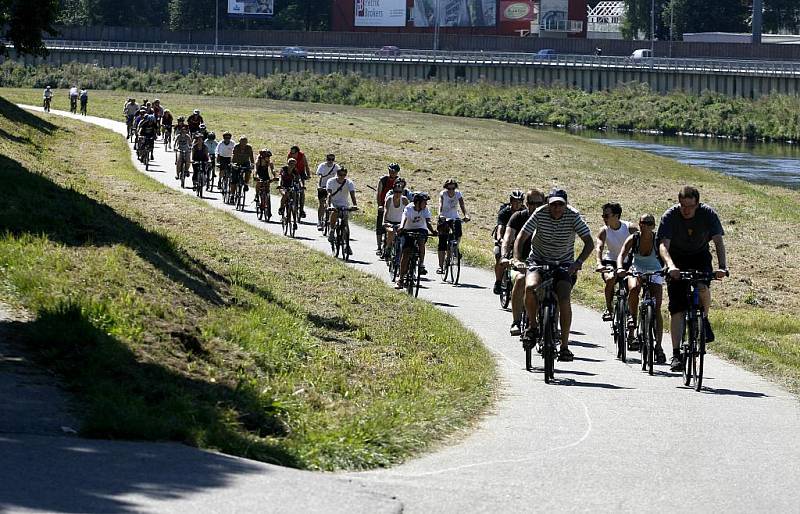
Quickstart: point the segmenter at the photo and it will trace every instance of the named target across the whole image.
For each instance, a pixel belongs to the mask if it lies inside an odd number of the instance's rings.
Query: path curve
[[[599,314],[576,305],[571,340],[576,359],[573,363],[556,364],[556,385],[545,385],[540,371],[526,372],[519,340],[508,336],[510,314],[499,310],[497,297],[492,294],[493,274],[483,269],[462,268],[462,288],[444,284],[432,273],[419,295],[455,316],[478,335],[496,357],[501,383],[501,396],[492,413],[483,418],[473,432],[452,445],[388,470],[333,475],[337,480],[401,502],[406,512],[572,511],[577,510],[622,511],[710,510],[798,512],[800,481],[800,405],[795,397],[770,382],[712,355],[707,358],[704,392],[698,393],[683,387],[678,375],[661,366],[653,378],[641,372],[637,363],[621,364],[606,348],[614,346]],[[353,225],[354,268],[386,278],[385,266],[374,257],[374,232]],[[172,155],[159,148],[150,177],[171,188],[180,189],[173,176]],[[281,225],[259,222],[254,212],[239,213],[221,203],[216,193],[206,203],[227,210],[246,222],[277,234]],[[301,225],[298,234],[308,246],[329,254],[329,247],[312,225]],[[124,135],[124,123],[52,111],[113,130]],[[308,223],[316,221],[310,209]],[[428,255],[431,269],[436,257]]]

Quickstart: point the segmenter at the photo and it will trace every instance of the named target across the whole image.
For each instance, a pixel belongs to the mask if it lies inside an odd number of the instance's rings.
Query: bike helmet
[[[393,186],[393,190],[397,191],[401,191],[405,190],[406,185],[406,181],[402,179],[397,179],[399,180],[396,180]]]
[[[413,196],[413,200],[414,202],[423,201],[427,201],[431,198],[430,197],[427,193],[423,192],[415,192]]]
[[[264,148],[259,151],[259,155],[260,154],[268,156],[272,156],[272,153],[270,149]]]
[[[172,112],[168,109],[164,109],[164,114],[169,113],[170,113]]]
[[[248,140],[246,136],[242,136],[239,138],[239,142],[242,143],[246,143]]]
[[[200,129],[205,129],[206,127],[206,125],[202,123],[199,126]]]
[[[193,114],[199,115],[200,114],[200,110],[196,109],[193,112]]]
[[[447,189],[449,185],[450,186],[452,185],[453,186],[457,189],[458,188],[458,184],[456,181],[456,180],[451,178],[451,179],[446,180],[443,186],[444,189]]]
[[[215,140],[216,136],[214,132],[209,132],[207,136],[207,139],[212,141]]]
[[[400,165],[395,162],[388,164],[388,170],[390,171],[394,171],[399,172],[400,170]]]
[[[509,196],[509,200],[511,201],[515,200],[522,201],[524,198],[524,193],[520,190],[516,189],[511,192]]]
[[[155,99],[154,98],[153,103],[160,103],[160,100],[159,99]]]
[[[232,137],[232,134],[229,132],[227,131],[222,134],[223,138],[228,138]]]

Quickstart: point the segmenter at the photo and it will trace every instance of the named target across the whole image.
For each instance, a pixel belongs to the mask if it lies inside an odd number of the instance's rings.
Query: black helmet
[[[427,201],[431,198],[430,197],[426,192],[415,192],[413,196],[413,200],[414,202],[421,201]]]
[[[521,190],[517,189],[515,190],[514,190],[509,194],[509,198],[511,201],[515,200],[522,201],[524,198],[524,194]]]
[[[388,170],[393,171],[399,172],[400,171],[400,167],[398,163],[394,162],[393,162],[388,165]]]
[[[446,188],[451,185],[455,187],[456,189],[458,188],[458,184],[455,179],[449,178],[451,179],[446,180],[443,186],[444,189],[448,189]]]
[[[207,139],[210,140],[215,140],[216,136],[214,132],[209,132],[207,136]]]

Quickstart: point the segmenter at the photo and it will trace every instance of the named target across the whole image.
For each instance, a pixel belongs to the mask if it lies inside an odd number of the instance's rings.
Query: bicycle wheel
[[[447,282],[450,281],[450,271],[451,253],[449,249],[445,251],[445,256],[443,264],[443,281]]]
[[[693,313],[688,313],[685,325],[686,337],[682,346],[683,365],[683,379],[684,385],[688,387],[692,385],[695,361],[694,357],[696,342],[696,338],[698,321]]]
[[[289,214],[288,227],[289,237],[294,238],[295,236],[297,225],[297,211],[294,207],[289,210]]]
[[[453,255],[450,266],[451,268],[451,280],[453,284],[458,285],[460,277],[461,261],[461,257],[460,250],[458,244],[454,244]]]
[[[626,323],[627,319],[625,305],[625,300],[621,295],[617,300],[614,319],[614,335],[617,354],[617,358],[624,363],[627,362],[626,357],[626,329],[627,331]]]
[[[342,250],[343,258],[346,262],[350,260],[350,251],[351,251],[349,243],[349,229],[347,226],[343,226],[342,231],[342,239],[343,243]]]
[[[654,322],[653,315],[653,306],[648,304],[644,309],[640,309],[639,320],[639,331],[642,371],[648,371],[652,376],[654,353],[654,334],[652,324]]]
[[[283,233],[284,235],[288,235],[289,219],[288,210],[287,208],[281,216],[281,222]]]
[[[405,279],[406,284],[406,288],[407,294],[411,296],[415,296],[415,289],[417,277],[418,269],[418,260],[415,252],[413,252],[409,259],[408,268]]]
[[[149,169],[149,164],[150,160],[149,156],[149,152],[147,148],[146,147],[143,156],[143,161],[146,171],[150,170]]]
[[[500,304],[502,309],[507,309],[510,303],[512,287],[511,276],[510,270],[506,269],[503,273],[501,281],[501,285]]]
[[[187,173],[186,172],[185,167],[185,163],[181,161],[181,170],[180,175],[181,189],[185,188],[185,181]]]
[[[551,305],[545,305],[541,314],[542,317],[541,324],[544,330],[542,337],[542,355],[544,362],[544,377],[545,383],[549,384],[554,375],[555,353],[556,355],[552,318],[553,314]]]
[[[695,383],[694,385],[695,391],[701,391],[702,385],[704,366],[704,356],[706,352],[706,335],[705,331],[702,327],[698,333],[697,345],[695,357],[696,361],[695,366]]]

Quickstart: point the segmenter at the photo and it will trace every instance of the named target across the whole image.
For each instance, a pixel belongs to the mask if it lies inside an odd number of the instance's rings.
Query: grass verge
[[[310,469],[359,469],[390,465],[426,448],[474,420],[491,402],[496,378],[493,360],[476,336],[432,306],[412,299],[288,239],[272,236],[144,177],[131,165],[128,148],[118,136],[80,122],[30,115],[0,98],[0,296],[36,314],[25,334],[45,362],[62,374],[84,407],[82,433],[89,436],[181,441],[255,459]]]

